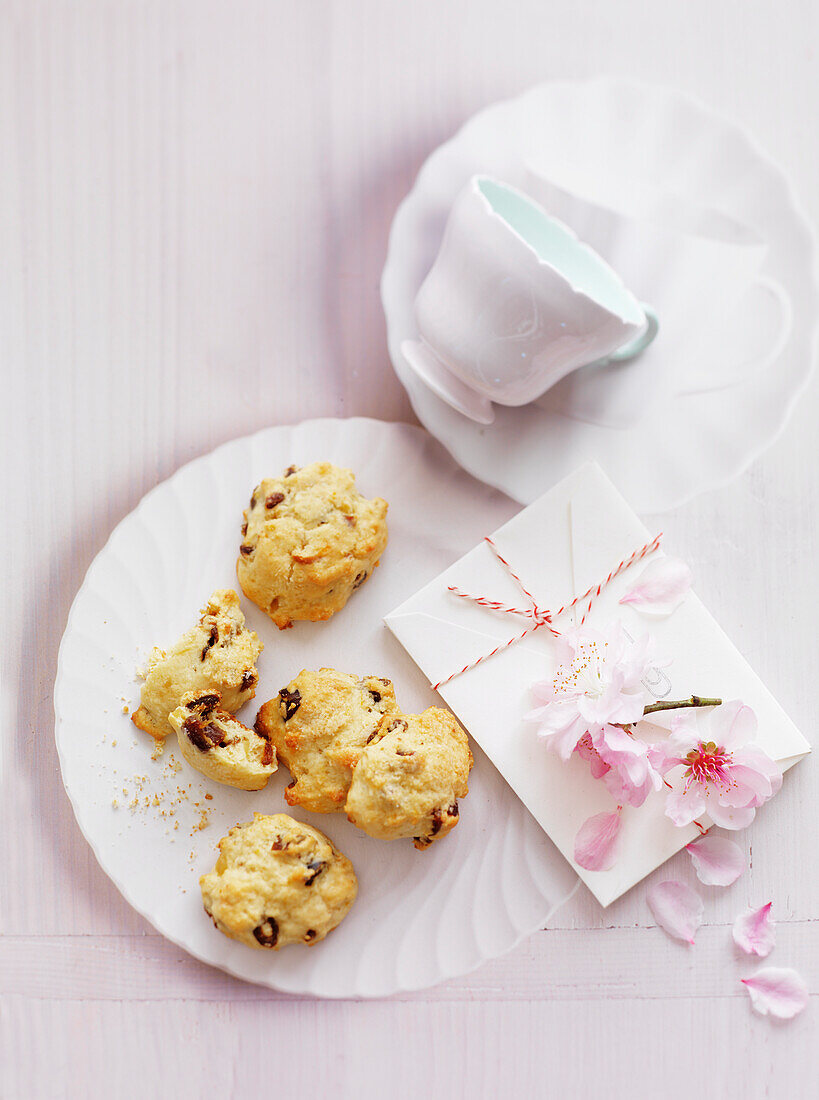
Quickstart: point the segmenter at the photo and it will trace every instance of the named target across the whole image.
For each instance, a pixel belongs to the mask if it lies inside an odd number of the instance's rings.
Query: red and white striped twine
[[[610,582],[634,564],[659,548],[662,532],[622,561],[598,584],[591,586],[586,592],[554,611],[539,608],[533,595],[527,590],[522,581],[499,551],[490,537],[485,538],[498,560],[507,570],[532,605],[528,608],[518,608],[496,601],[463,592],[455,586],[448,586],[448,590],[458,597],[469,600],[488,609],[506,614],[515,614],[531,620],[531,624],[522,632],[455,672],[445,679],[431,686],[436,690],[479,664],[545,626],[555,637],[562,633],[553,626],[553,620],[588,601],[579,624],[584,623],[595,600]]]

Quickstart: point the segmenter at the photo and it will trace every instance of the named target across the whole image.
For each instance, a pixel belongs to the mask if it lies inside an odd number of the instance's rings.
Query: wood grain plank
[[[602,1001],[606,1000],[727,998],[748,999],[739,979],[757,971],[762,961],[747,957],[733,945],[730,925],[701,928],[694,949],[669,939],[656,927],[556,930],[538,933],[501,958],[488,962],[472,973],[425,991],[398,994],[390,1000],[440,1002],[480,999],[490,1001]],[[144,936],[5,936],[0,939],[0,995],[49,1000],[210,1001],[227,1002],[312,999],[293,997],[235,979],[194,959],[156,934]],[[776,965],[799,965],[812,988],[819,988],[819,920],[778,923]]]
[[[72,1094],[69,1082],[93,1082],[94,1090],[120,1100],[145,1096],[147,1082],[161,1083],[162,1094],[173,1096],[356,1096],[364,1100],[439,1094],[491,1100],[500,1096],[595,1098],[606,1095],[685,1100],[693,1092],[703,1100],[720,1100],[742,1096],[806,1100],[813,1094],[804,1055],[812,1035],[812,1017],[804,1015],[785,1028],[776,1028],[733,1001],[682,998],[569,1004],[564,1002],[474,1003],[416,1005],[399,1003],[323,1004],[316,1002],[225,1003],[211,1005],[11,1001],[4,1009],[0,1042],[3,1095],[37,1100]]]

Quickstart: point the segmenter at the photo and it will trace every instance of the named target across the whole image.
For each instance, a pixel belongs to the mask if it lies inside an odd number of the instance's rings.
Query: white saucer
[[[810,376],[816,353],[819,294],[815,275],[813,233],[784,175],[743,131],[681,92],[601,77],[593,81],[548,83],[480,112],[426,160],[413,189],[395,214],[381,286],[391,360],[420,420],[469,472],[527,504],[584,461],[598,460],[638,512],[662,512],[736,476],[779,435]],[[548,399],[522,408],[496,407],[492,425],[474,424],[431,392],[409,368],[400,350],[403,340],[417,338],[412,303],[437,251],[452,200],[471,175],[480,171],[525,188],[528,162],[546,152],[559,173],[599,173],[602,165],[620,178],[635,174],[756,229],[770,245],[763,273],[783,285],[792,303],[793,321],[789,337],[775,363],[726,389],[703,393],[668,393],[628,430],[565,416]],[[738,319],[736,343],[748,346]]]
[[[323,815],[288,809],[282,793],[289,776],[283,766],[262,792],[239,791],[205,779],[180,759],[174,738],[157,761],[151,759],[152,740],[134,727],[122,706],[139,698],[134,672],[154,643],[170,643],[196,619],[197,610],[215,587],[236,587],[235,562],[243,506],[259,478],[320,457],[354,469],[362,492],[389,500],[389,544],[373,577],[329,623],[299,623],[282,633],[246,599],[241,602],[249,623],[265,644],[256,699],[238,714],[251,725],[259,706],[303,668],[327,666],[390,677],[401,706],[412,713],[440,703],[415,664],[386,628],[381,618],[518,510],[511,501],[469,477],[419,428],[364,419],[312,421],[269,429],[225,445],[181,469],[154,490],[121,522],[92,564],[73,605],[61,646],[55,694],[56,736],[62,775],[79,824],[104,870],[127,899],[159,931],[194,956],[241,978],[289,992],[329,997],[381,996],[434,984],[502,953],[541,926],[577,883],[574,873],[488,759],[472,744],[475,761],[456,830],[423,853],[408,841],[375,841],[349,824],[343,814]],[[359,897],[343,923],[322,943],[275,952],[255,951],[218,933],[203,910],[198,878],[216,862],[216,844],[233,824],[251,819],[253,812],[286,812],[319,828],[352,860],[359,882]]]

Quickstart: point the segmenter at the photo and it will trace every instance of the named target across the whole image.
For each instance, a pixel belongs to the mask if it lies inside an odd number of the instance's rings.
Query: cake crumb
[[[174,783],[172,777],[182,771],[183,765],[172,752],[167,753],[161,767],[154,769],[152,774],[137,774],[126,776],[114,781],[127,784],[111,793],[121,794],[123,801],[114,800],[117,806],[127,806],[132,815],[139,813],[144,816],[152,813],[167,826],[166,836],[173,820],[173,831],[179,831],[180,823],[190,830],[190,837],[209,826],[210,820],[202,798],[213,801],[213,796],[188,782]],[[163,753],[164,744],[158,741],[155,745],[154,759]],[[112,774],[117,775],[117,769],[112,769]]]
[[[119,805],[118,799],[114,798],[111,803],[112,807],[112,808],[117,809]]]

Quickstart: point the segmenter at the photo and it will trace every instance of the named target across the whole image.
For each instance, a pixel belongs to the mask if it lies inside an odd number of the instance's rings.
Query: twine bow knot
[[[581,605],[586,605],[580,621],[582,626],[595,600],[609,583],[631,566],[656,550],[659,546],[663,532],[617,564],[606,578],[569,602],[556,610],[539,608],[535,598],[499,551],[490,536],[485,538],[496,557],[517,584],[523,594],[530,602],[530,607],[519,608],[481,596],[465,593],[455,586],[448,586],[448,590],[459,598],[466,599],[490,610],[506,614],[514,614],[530,620],[531,624],[525,630],[453,673],[445,679],[431,686],[435,691],[455,678],[543,627],[547,628],[554,637],[560,636],[561,632],[553,624],[555,619]]]

